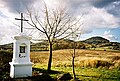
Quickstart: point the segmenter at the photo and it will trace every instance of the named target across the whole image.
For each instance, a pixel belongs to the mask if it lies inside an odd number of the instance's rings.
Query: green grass
[[[110,70],[105,68],[101,69],[102,68],[88,68],[82,67],[84,68],[76,67],[75,66],[75,70],[77,78],[78,78],[83,81],[120,81],[120,70],[118,69],[114,69]],[[53,78],[56,78],[63,73],[67,73],[68,71],[72,76],[72,67],[52,67],[53,72],[54,71],[58,71],[60,73],[54,73],[56,74],[53,73],[49,75]],[[48,66],[44,65],[37,63],[38,64],[34,64],[36,65],[32,67],[42,69],[46,70],[46,67]]]

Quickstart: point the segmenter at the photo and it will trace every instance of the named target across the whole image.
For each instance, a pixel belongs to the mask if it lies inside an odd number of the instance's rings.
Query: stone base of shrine
[[[10,77],[13,78],[27,77],[32,76],[32,67],[33,63],[29,62],[30,63],[15,63],[11,62],[9,63],[10,65]]]

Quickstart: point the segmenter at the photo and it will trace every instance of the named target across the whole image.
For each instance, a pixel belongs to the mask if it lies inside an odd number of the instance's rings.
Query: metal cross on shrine
[[[24,20],[23,13],[21,13],[21,19],[15,18],[15,20],[21,20],[21,32],[23,32],[23,21],[29,21],[25,19]]]

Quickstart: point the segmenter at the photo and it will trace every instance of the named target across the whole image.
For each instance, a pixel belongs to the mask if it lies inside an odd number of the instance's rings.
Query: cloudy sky
[[[120,42],[120,0],[45,0],[46,3],[49,7],[54,8],[58,6],[63,6],[67,7],[67,8],[70,12],[70,13],[74,14],[78,17],[82,15],[81,14],[83,15],[82,20],[83,25],[82,26],[82,31],[81,40],[87,39],[87,38],[95,36],[101,36],[112,41],[117,42],[115,41]],[[26,13],[26,7],[29,7],[34,6],[34,7],[36,10],[43,6],[40,5],[42,5],[40,0],[0,0],[0,44],[3,44],[8,43],[13,41],[12,37],[17,34],[20,33],[20,27],[19,29],[20,22],[15,20],[14,18],[20,18],[20,16],[19,12]],[[28,34],[29,35],[35,35],[33,38],[37,36],[39,36],[39,34],[36,30],[28,29],[24,29],[24,32]],[[30,27],[29,26],[25,21],[24,24],[24,28]]]

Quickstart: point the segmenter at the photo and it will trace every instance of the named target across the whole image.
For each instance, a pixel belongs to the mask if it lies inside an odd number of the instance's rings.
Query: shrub
[[[115,60],[113,63],[113,64],[112,68],[115,69],[116,68],[120,68],[120,60]],[[110,69],[111,69],[111,68],[110,67]]]
[[[120,58],[120,56],[112,56],[112,60],[114,61],[115,60],[119,60]]]
[[[111,63],[110,63],[106,61],[98,60],[94,60],[88,59],[90,60],[84,60],[80,61],[80,66],[83,67],[90,67],[94,68],[103,67],[110,67]]]
[[[9,61],[10,63],[12,59],[12,52],[6,51],[0,51],[0,78],[8,77],[5,75],[9,75],[10,69]]]

